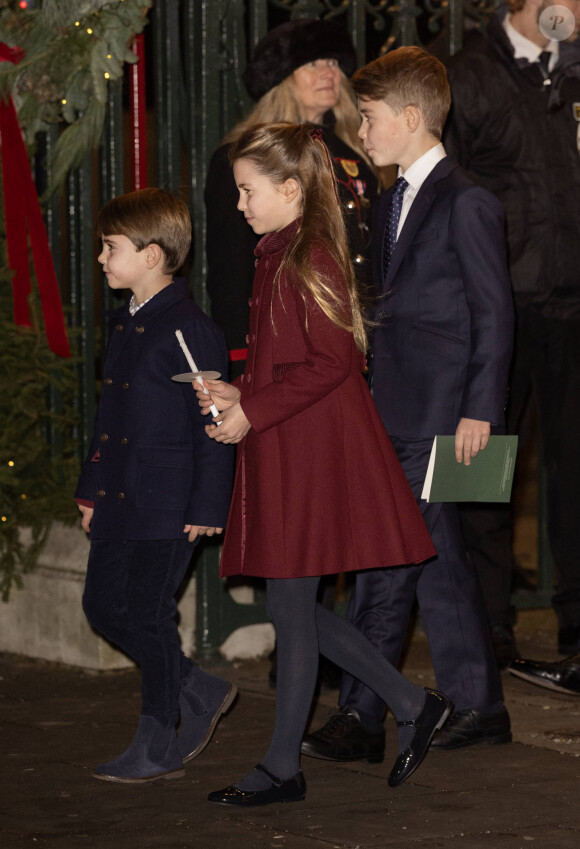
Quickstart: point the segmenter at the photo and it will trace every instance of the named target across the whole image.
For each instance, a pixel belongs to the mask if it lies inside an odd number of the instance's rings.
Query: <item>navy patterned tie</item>
[[[391,256],[394,251],[397,239],[397,232],[402,206],[404,193],[409,183],[401,176],[395,181],[393,194],[387,217],[383,256],[383,272],[386,277]]]

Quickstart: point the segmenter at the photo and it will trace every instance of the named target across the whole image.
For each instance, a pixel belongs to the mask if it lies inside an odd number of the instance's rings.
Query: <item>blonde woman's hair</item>
[[[288,246],[275,280],[274,293],[278,287],[281,274],[285,273],[300,292],[306,303],[307,296],[311,296],[332,323],[353,334],[356,345],[363,353],[367,349],[367,340],[362,311],[349,252],[347,235],[338,197],[334,173],[328,151],[322,140],[314,138],[312,127],[306,124],[279,123],[252,125],[237,138],[230,149],[229,156],[232,163],[239,159],[251,159],[258,171],[280,187],[289,179],[294,179],[299,184],[302,195],[302,216],[297,233]],[[312,253],[321,248],[332,257],[342,272],[346,285],[346,300],[342,289],[337,291],[333,279],[313,267]]]
[[[308,122],[304,108],[297,96],[292,74],[261,97],[248,116],[237,124],[224,139],[224,143],[233,143],[250,128],[258,124],[285,122],[298,124]],[[336,122],[333,129],[336,135],[360,155],[370,166],[374,168],[358,135],[361,119],[350,82],[341,69],[341,82],[338,102],[332,110]]]

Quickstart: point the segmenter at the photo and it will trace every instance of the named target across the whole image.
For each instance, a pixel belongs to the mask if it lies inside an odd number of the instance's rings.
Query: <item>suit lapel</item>
[[[419,228],[436,196],[435,184],[446,177],[457,166],[454,160],[447,156],[436,165],[421,186],[417,195],[413,202],[396,243],[395,249],[391,257],[387,274],[384,283],[384,288],[388,289],[411,245]]]

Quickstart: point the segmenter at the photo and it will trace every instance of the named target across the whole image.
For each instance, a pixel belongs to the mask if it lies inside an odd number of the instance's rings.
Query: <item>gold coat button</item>
[[[105,442],[109,439],[109,437],[107,433],[102,433],[100,437],[100,441]]]
[[[119,332],[123,330],[123,325],[119,323],[115,326],[115,330]]]
[[[111,385],[113,382],[112,378],[108,377],[106,378],[104,378],[104,384],[109,385]]]
[[[125,498],[125,493],[123,492],[118,492],[118,498],[122,500],[123,499]]]
[[[105,490],[101,489],[97,491],[97,495],[101,498],[105,496],[106,493]]]
[[[124,382],[122,385],[122,389],[124,390],[128,390],[129,388],[129,384],[128,382]]]
[[[121,440],[121,444],[123,445],[127,445],[129,440],[128,439],[127,437],[122,437]]]
[[[136,326],[135,331],[137,332],[135,333],[142,334],[144,331],[144,326]]]

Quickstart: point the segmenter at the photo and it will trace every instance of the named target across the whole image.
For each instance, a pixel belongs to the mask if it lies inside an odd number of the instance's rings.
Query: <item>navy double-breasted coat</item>
[[[192,384],[173,382],[171,376],[191,370],[175,335],[175,330],[180,329],[199,369],[227,372],[227,354],[222,332],[189,297],[185,281],[177,279],[159,292],[132,317],[126,305],[112,313],[109,327],[110,335],[103,372],[102,392],[89,451],[76,491],[76,498],[95,505],[90,538],[120,540],[184,538],[184,524],[224,527],[226,523],[233,470],[233,449],[208,439],[204,429],[205,423]]]

